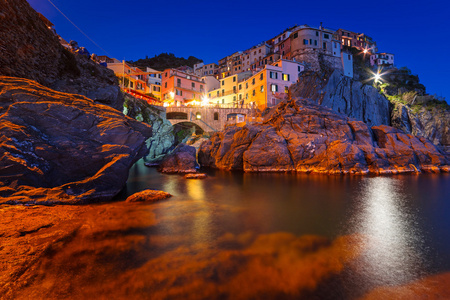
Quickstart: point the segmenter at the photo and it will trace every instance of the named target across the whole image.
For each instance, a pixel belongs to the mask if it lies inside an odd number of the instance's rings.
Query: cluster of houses
[[[261,109],[273,106],[286,97],[289,86],[297,81],[301,72],[308,70],[318,71],[324,63],[333,68],[341,70],[345,76],[353,77],[353,57],[351,48],[356,49],[370,56],[370,65],[375,68],[380,66],[387,67],[394,65],[394,55],[390,53],[377,53],[376,42],[370,37],[362,33],[358,33],[343,29],[335,30],[323,27],[321,22],[320,27],[313,27],[306,25],[294,26],[285,30],[278,35],[246,50],[236,52],[219,60],[218,63],[196,64],[193,68],[185,67],[160,71],[148,68],[144,71],[123,62],[103,56],[96,57],[98,61],[114,71],[121,80],[123,88],[138,94],[156,98],[165,106],[174,105],[178,106],[193,105],[220,105],[236,107],[247,105],[255,106]]]

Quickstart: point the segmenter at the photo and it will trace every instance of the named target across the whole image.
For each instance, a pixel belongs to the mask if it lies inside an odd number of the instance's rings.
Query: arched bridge
[[[212,106],[204,107],[182,107],[173,106],[169,107],[166,107],[166,118],[174,125],[180,123],[192,123],[200,127],[205,132],[211,132],[223,130],[227,124],[239,123],[244,121],[246,117],[252,116],[253,108],[232,108]]]

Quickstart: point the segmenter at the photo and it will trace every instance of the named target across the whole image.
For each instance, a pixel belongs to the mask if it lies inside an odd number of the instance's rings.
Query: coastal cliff
[[[310,99],[316,103],[329,108],[337,112],[362,121],[366,123],[370,126],[386,125],[390,125],[390,104],[388,100],[378,92],[378,90],[370,85],[352,79],[343,75],[341,71],[337,70],[325,70],[320,73],[316,72],[306,72],[300,76],[299,81],[290,87],[291,95],[295,97]]]
[[[305,99],[299,99],[281,103],[272,109],[265,117],[265,121],[259,124],[249,124],[243,127],[228,127],[222,132],[217,133],[201,145],[198,155],[199,162],[202,166],[230,170],[243,170],[247,172],[293,171],[332,174],[392,174],[412,172],[450,172],[448,159],[427,139],[406,134],[398,129],[384,125],[369,127],[366,123],[352,119]]]
[[[37,12],[24,0],[0,0],[0,75],[24,78],[34,80],[43,85],[58,91],[69,93],[84,95],[98,103],[106,104],[121,111],[123,106],[123,98],[116,78],[113,71],[101,66],[90,60],[88,56],[74,54],[60,44],[58,36],[48,28],[40,18]]]
[[[0,139],[0,203],[14,204],[19,203],[51,204],[60,203],[85,203],[108,200],[114,197],[125,186],[129,169],[136,161],[147,153],[145,142],[151,135],[151,127],[126,116],[109,106],[97,104],[92,100],[83,96],[58,92],[45,87],[31,80],[0,76],[0,124],[2,135]]]

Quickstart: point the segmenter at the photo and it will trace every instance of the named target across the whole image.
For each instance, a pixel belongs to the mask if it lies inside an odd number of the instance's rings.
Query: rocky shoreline
[[[269,112],[261,124],[249,124],[243,127],[228,127],[222,132],[217,133],[201,145],[198,155],[199,162],[202,166],[228,170],[242,170],[246,172],[297,172],[331,174],[374,174],[378,175],[389,174],[429,172],[450,172],[449,161],[445,154],[427,139],[404,133],[398,129],[384,125],[369,127],[366,123],[352,119],[305,99],[299,99],[283,102]]]

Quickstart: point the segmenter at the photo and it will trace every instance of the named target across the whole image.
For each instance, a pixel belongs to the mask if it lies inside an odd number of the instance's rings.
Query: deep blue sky
[[[106,0],[50,0],[92,39],[112,56],[118,59],[135,60],[156,55],[162,52],[169,52],[186,58],[191,55],[203,59],[205,63],[216,62],[221,58],[240,50],[244,50],[281,32],[286,28],[296,24],[306,24],[317,27],[322,20],[326,27],[335,29],[342,28],[366,34],[376,39],[379,51],[394,52],[397,67],[408,66],[427,88],[428,93],[441,95],[450,100],[450,5],[446,0],[410,1],[401,0],[357,1],[298,1],[192,1],[130,0],[126,1]],[[105,53],[86,38],[71,24],[46,0],[27,0],[31,5],[55,24],[56,31],[67,40],[75,40],[90,51],[100,55]]]

